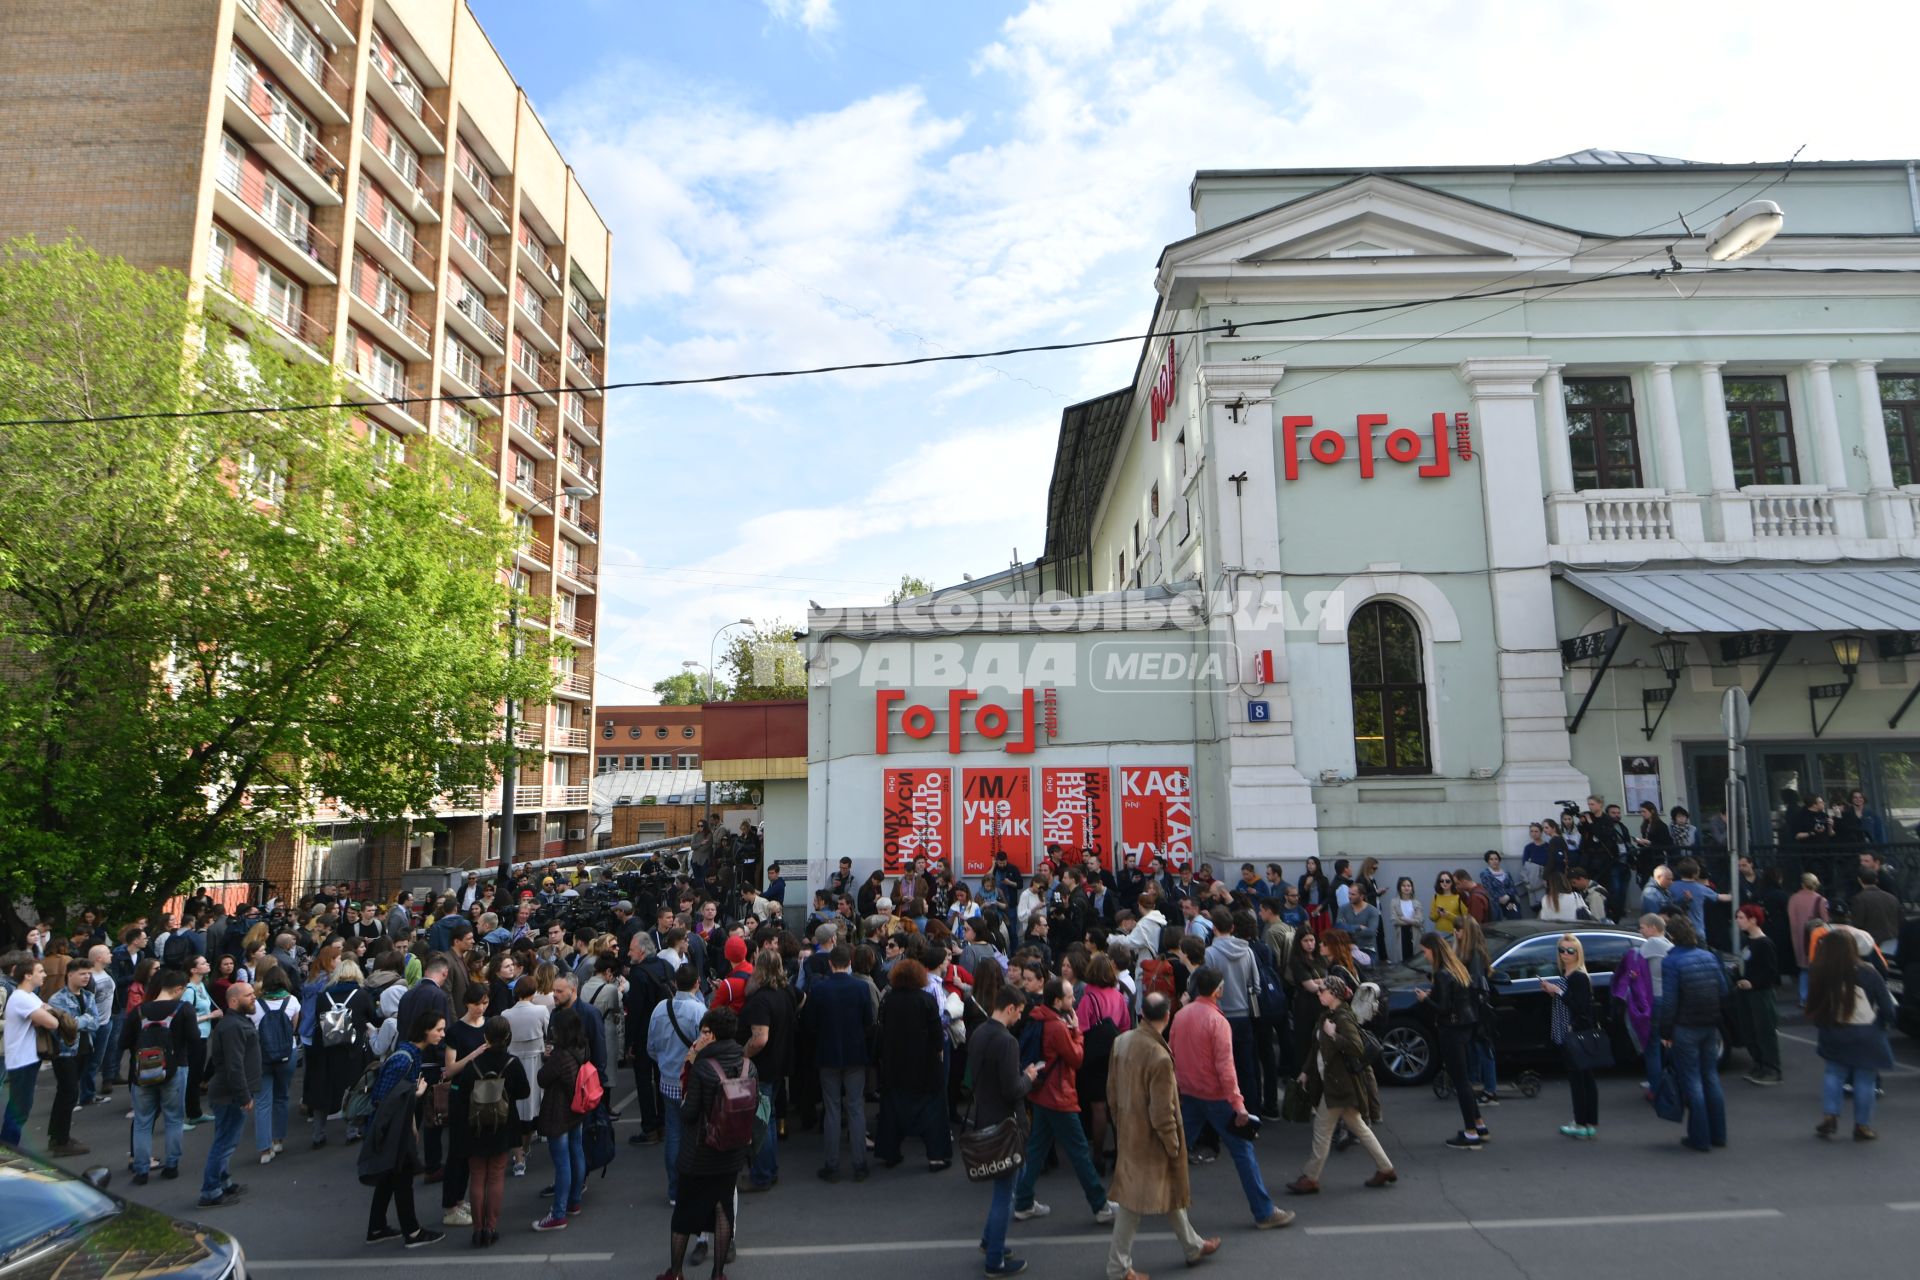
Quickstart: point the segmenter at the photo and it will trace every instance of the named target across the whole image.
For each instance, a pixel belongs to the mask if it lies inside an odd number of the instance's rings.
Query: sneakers
[[[1867,1126],[1856,1124],[1853,1128],[1852,1137],[1857,1142],[1872,1141],[1877,1140],[1877,1132]]]
[[[401,1238],[403,1233],[396,1228],[385,1226],[367,1232],[365,1242],[370,1245]]]
[[[70,1157],[86,1155],[90,1152],[90,1147],[68,1139],[50,1145],[47,1149],[49,1155],[56,1157]]]
[[[274,1140],[271,1145],[272,1154],[277,1156],[284,1153],[284,1143],[280,1140]]]
[[[692,1267],[699,1267],[709,1256],[711,1242],[705,1234],[696,1237],[687,1260],[687,1266]]]
[[[1497,1093],[1483,1090],[1476,1095],[1476,1104],[1483,1106],[1493,1106],[1500,1105],[1501,1100]]]
[[[219,1207],[237,1203],[239,1199],[238,1193],[228,1191],[212,1198],[202,1197],[197,1200],[197,1207],[202,1208]]]
[[[1462,1150],[1479,1150],[1483,1145],[1477,1133],[1473,1133],[1462,1130],[1446,1140],[1444,1145],[1451,1149]]]
[[[1593,1126],[1584,1126],[1572,1124],[1560,1126],[1559,1131],[1562,1135],[1572,1139],[1581,1140],[1590,1140],[1597,1136],[1597,1128]]]
[[[1828,1115],[1823,1117],[1815,1129],[1816,1136],[1823,1138],[1832,1138],[1836,1132],[1838,1120],[1837,1116]]]
[[[1758,1069],[1747,1074],[1743,1077],[1748,1083],[1759,1086],[1778,1086],[1783,1082],[1781,1075],[1777,1072]]]
[[[544,1232],[565,1229],[569,1223],[563,1218],[556,1218],[549,1214],[533,1224],[533,1229],[537,1232]]]
[[[1016,1257],[1007,1257],[999,1267],[988,1266],[984,1268],[984,1274],[991,1277],[1001,1277],[1017,1275],[1023,1273],[1027,1268],[1028,1264],[1025,1259]]]
[[[1116,1215],[1118,1207],[1115,1202],[1108,1200],[1094,1215],[1094,1221],[1098,1224],[1104,1225],[1112,1223]]]
[[[259,1152],[258,1161],[263,1166],[271,1163],[274,1157],[274,1152],[271,1149]]]
[[[1292,1211],[1276,1208],[1269,1216],[1255,1223],[1256,1229],[1264,1230],[1284,1228],[1290,1225],[1294,1220],[1296,1215]]]
[[[1490,1132],[1488,1128],[1484,1123],[1476,1126],[1475,1131],[1476,1135],[1483,1143],[1490,1140]]]
[[[1302,1196],[1316,1194],[1321,1190],[1317,1181],[1304,1175],[1302,1175],[1284,1186],[1286,1194]]]
[[[526,1176],[526,1162],[524,1158],[511,1160],[509,1171],[511,1177],[522,1177]]]
[[[1052,1211],[1048,1205],[1036,1201],[1025,1209],[1015,1208],[1013,1218],[1017,1221],[1024,1221],[1047,1216]]]
[[[445,1238],[444,1232],[422,1228],[404,1238],[404,1247],[410,1249],[422,1247],[434,1244]]]
[[[443,1226],[457,1227],[462,1226],[471,1226],[473,1222],[469,1203],[463,1201],[454,1205],[443,1214]]]

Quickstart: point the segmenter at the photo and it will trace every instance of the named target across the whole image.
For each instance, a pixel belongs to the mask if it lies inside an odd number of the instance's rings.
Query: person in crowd
[[[754,1063],[762,1096],[774,1101],[790,1075],[794,1065],[797,1016],[796,993],[792,990],[779,948],[765,946],[755,957],[751,981],[739,1021],[746,1056]],[[778,1126],[772,1126],[750,1163],[743,1191],[762,1192],[771,1188],[778,1179]]]
[[[1458,891],[1454,874],[1448,870],[1438,873],[1428,909],[1429,918],[1433,931],[1451,939],[1458,920],[1466,913],[1465,901]]]
[[[1294,944],[1287,968],[1287,987],[1291,999],[1292,1060],[1297,1063],[1304,1062],[1311,1050],[1317,1013],[1321,1006],[1318,996],[1320,981],[1328,975],[1328,965],[1320,950],[1320,938],[1309,929],[1303,928],[1296,932]]]
[[[422,1069],[428,1059],[438,1057],[447,1022],[438,1012],[426,1012],[382,1064],[368,1093],[373,1110],[356,1162],[361,1183],[373,1187],[366,1240],[370,1244],[399,1238],[408,1249],[430,1245],[444,1238],[444,1233],[420,1225],[415,1211],[413,1180],[422,1167],[418,1128],[418,1101],[429,1086]],[[387,1221],[390,1205],[399,1221],[397,1229]]]
[[[1426,930],[1427,918],[1425,904],[1419,899],[1414,879],[1402,875],[1396,882],[1394,897],[1388,905],[1388,913],[1397,936],[1396,957],[1402,964],[1410,963],[1419,950],[1419,939]]]
[[[1715,953],[1703,945],[1698,931],[1685,916],[1674,918],[1667,932],[1674,949],[1663,960],[1659,1017],[1663,1049],[1671,1052],[1671,1060],[1688,1103],[1687,1136],[1681,1140],[1688,1148],[1705,1153],[1728,1143],[1725,1104],[1718,1071],[1721,1042],[1721,1002],[1729,994],[1726,976]],[[1688,873],[1682,866],[1682,884]]]
[[[1083,1030],[1084,1055],[1076,1081],[1089,1145],[1096,1172],[1104,1170],[1107,1133],[1111,1117],[1108,1090],[1112,1046],[1133,1024],[1129,1002],[1119,987],[1121,974],[1112,951],[1098,953],[1088,958],[1084,978],[1076,987],[1076,1021]],[[1114,949],[1125,950],[1124,943]]]
[[[1642,941],[1636,954],[1645,965],[1648,990],[1644,1027],[1637,1016],[1628,1025],[1639,1040],[1646,1074],[1641,1086],[1646,1097],[1650,1102],[1663,1077],[1663,1047],[1658,1031],[1657,1011],[1661,993],[1665,958],[1673,948],[1667,934],[1669,916],[1649,912],[1639,918],[1638,928]],[[1616,996],[1623,994],[1620,977],[1617,972],[1613,983]]]
[[[1221,974],[1221,991],[1217,1004],[1231,1030],[1237,1079],[1246,1082],[1250,1091],[1259,1079],[1254,1030],[1255,1002],[1259,984],[1257,965],[1249,942],[1257,933],[1256,923],[1250,912],[1229,913],[1224,907],[1213,909],[1214,936],[1205,953],[1206,964]],[[1356,902],[1365,909],[1364,891],[1357,884],[1348,887],[1352,895],[1342,914],[1351,913]],[[1372,917],[1358,916],[1354,918],[1360,936],[1372,939],[1373,933],[1364,929],[1370,923],[1377,929],[1377,910]]]
[[[1379,951],[1379,939],[1382,923],[1381,911],[1375,906],[1365,883],[1357,880],[1347,888],[1347,901],[1340,909],[1336,921],[1337,927],[1346,931],[1353,937],[1360,948],[1377,955]]]
[[[48,1124],[48,1154],[57,1157],[70,1157],[88,1154],[90,1148],[72,1139],[71,1118],[80,1100],[85,1045],[100,1035],[101,1027],[90,988],[95,976],[91,959],[81,958],[69,962],[58,989],[47,999],[47,1009],[65,1018],[54,1038],[55,1056],[51,1065],[56,1084]],[[73,1033],[70,1040],[65,1033],[70,1023]],[[26,1021],[33,1026],[31,1015]]]
[[[1573,1123],[1561,1126],[1560,1132],[1569,1138],[1590,1140],[1597,1137],[1598,1113],[1598,1089],[1593,1069],[1576,1064],[1570,1045],[1573,1033],[1593,1030],[1598,1024],[1599,1013],[1585,961],[1583,944],[1575,934],[1565,933],[1556,942],[1556,965],[1559,977],[1544,980],[1542,986],[1551,993],[1550,1034],[1553,1042],[1561,1047],[1571,1095]]]
[[[836,943],[827,955],[829,975],[810,983],[801,1012],[802,1032],[811,1043],[824,1107],[824,1161],[817,1175],[824,1181],[835,1184],[840,1178],[842,1126],[844,1120],[848,1155],[854,1182],[864,1182],[868,1176],[864,1087],[870,1056],[866,1045],[876,1017],[868,986],[853,975],[853,951],[844,943]]]
[[[680,1150],[683,1139],[681,1112],[685,1056],[699,1037],[707,1006],[698,993],[699,974],[688,964],[672,973],[673,994],[655,1005],[648,1020],[644,1053],[655,1063],[663,1100],[663,1144],[669,1203],[676,1200]]]
[[[438,1063],[428,1062],[427,1068],[438,1068],[438,1079],[446,1085],[447,1104],[443,1129],[445,1156],[441,1184],[442,1226],[475,1227],[475,1246],[483,1244],[476,1222],[477,1194],[473,1188],[472,1137],[468,1124],[470,1079],[467,1069],[486,1052],[486,990],[478,987],[471,989],[461,1017],[447,1023]],[[487,1090],[489,1106],[505,1106],[499,1091],[491,1086]],[[504,1178],[504,1159],[500,1171]]]
[[[195,1013],[197,1035],[190,1047],[186,1093],[186,1129],[195,1129],[206,1120],[203,1103],[208,1057],[208,1045],[214,1025],[224,1014],[216,1004],[208,985],[212,965],[205,953],[191,955],[187,962],[188,984],[183,995]]]
[[[1897,1013],[1883,975],[1872,965],[1863,961],[1854,946],[1830,944],[1815,948],[1810,967],[1806,1011],[1808,1020],[1817,1030],[1817,1053],[1824,1063],[1822,1091],[1822,1117],[1814,1132],[1823,1139],[1835,1136],[1846,1093],[1850,1085],[1853,1102],[1853,1136],[1856,1141],[1872,1141],[1878,1136],[1873,1127],[1879,1073],[1895,1066],[1887,1028]]]
[[[1535,822],[1529,825],[1528,839],[1521,852],[1519,877],[1526,909],[1530,911],[1538,900],[1551,859],[1551,851],[1546,839],[1545,823]]]
[[[80,1071],[79,1105],[88,1106],[109,1101],[112,1090],[105,1077],[112,1075],[111,1064],[116,1060],[119,1031],[119,1020],[115,1011],[122,997],[118,981],[113,972],[112,949],[104,943],[94,943],[86,954],[93,974],[89,989],[96,1029],[89,1046],[83,1053]]]
[[[585,1115],[573,1108],[579,1075],[592,1067],[586,1031],[578,1010],[568,1007],[555,1010],[549,1026],[551,1042],[536,1076],[541,1098],[535,1129],[545,1141],[554,1167],[553,1197],[549,1211],[532,1225],[536,1233],[566,1229],[570,1216],[581,1212],[586,1173],[584,1148],[582,1140]]]
[[[1789,897],[1787,910],[1793,945],[1793,955],[1799,974],[1799,1003],[1804,1007],[1808,998],[1810,954],[1808,944],[1814,922],[1828,920],[1830,912],[1828,900],[1820,891],[1821,882],[1813,872],[1806,872],[1801,875],[1799,889]]]
[[[887,1168],[895,1168],[902,1162],[901,1143],[906,1136],[918,1136],[924,1143],[930,1172],[939,1172],[951,1166],[951,1133],[944,1110],[947,1085],[944,1052],[946,1039],[942,1014],[930,989],[928,969],[916,956],[906,955],[891,966],[878,1018],[880,1112],[873,1155]]]
[[[521,1139],[509,1164],[509,1176],[526,1176],[526,1147],[536,1128],[544,1093],[539,1078],[548,1040],[552,1009],[532,999],[536,991],[534,977],[523,973],[516,981],[511,997],[511,1005],[504,1014],[490,1015],[503,1017],[511,1031],[510,1049],[519,1061],[531,1084],[530,1094],[519,1102],[519,1130]],[[489,1009],[495,1007],[490,996]]]
[[[229,1166],[262,1083],[262,1053],[253,1017],[256,1001],[254,989],[249,982],[231,982],[226,989],[228,1014],[217,1022],[208,1043],[208,1101],[213,1111],[214,1131],[206,1159],[198,1206],[204,1208],[233,1204],[244,1188],[229,1177]]]
[[[1865,794],[1861,789],[1854,789],[1850,793],[1847,801],[1836,808],[1832,814],[1835,843],[1856,845],[1885,843],[1885,829],[1880,816],[1869,808]]]
[[[1479,1107],[1472,1069],[1472,1042],[1478,1028],[1472,997],[1470,975],[1451,943],[1435,932],[1424,935],[1421,944],[1433,979],[1430,987],[1416,990],[1416,998],[1431,1007],[1439,1030],[1441,1057],[1462,1116],[1462,1127],[1447,1143],[1449,1147],[1476,1149],[1490,1136]]]
[[[1504,867],[1502,854],[1497,850],[1488,850],[1483,855],[1484,868],[1479,875],[1479,882],[1486,894],[1494,916],[1503,919],[1519,919],[1522,913],[1521,904],[1523,889]]]
[[[1040,1030],[1040,1072],[1032,1093],[1033,1119],[1025,1160],[1015,1189],[1014,1218],[1022,1221],[1048,1215],[1050,1207],[1035,1200],[1035,1185],[1048,1155],[1057,1147],[1073,1169],[1097,1224],[1111,1223],[1115,1210],[1097,1173],[1081,1120],[1076,1076],[1084,1057],[1084,1043],[1074,1006],[1075,990],[1069,978],[1055,977],[1048,979],[1040,1002],[1031,1013]]]
[[[1816,793],[1809,793],[1803,798],[1802,807],[1791,813],[1786,827],[1795,844],[1804,848],[1822,846],[1832,842],[1834,835],[1832,816],[1826,812],[1824,797]]]
[[[1900,930],[1904,920],[1904,913],[1899,899],[1880,885],[1880,868],[1876,865],[1862,866],[1856,880],[1856,886],[1848,904],[1854,926],[1869,934],[1884,955],[1893,956],[1897,954]],[[1862,857],[1861,862],[1866,863],[1871,854]]]
[[[712,1233],[713,1280],[723,1280],[724,1268],[733,1251],[737,1180],[749,1157],[752,1140],[750,1123],[743,1138],[728,1119],[722,1080],[758,1080],[739,1040],[738,1016],[727,1006],[714,1006],[703,1015],[699,1034],[681,1059],[685,1085],[681,1106],[681,1141],[670,1240],[671,1262],[659,1280],[681,1280],[693,1236]]]
[[[164,1179],[178,1178],[183,1138],[186,1067],[197,1026],[192,1008],[183,1001],[188,976],[179,970],[154,970],[149,981],[154,995],[130,1002],[121,1039],[131,1054],[133,1066],[128,1078],[133,1094],[132,1180],[135,1186],[146,1185],[151,1167],[153,1129],[164,1125],[165,1150],[161,1172]]]
[[[1731,903],[1732,895],[1719,893],[1710,885],[1700,880],[1701,868],[1698,862],[1691,858],[1684,858],[1675,866],[1676,880],[1671,890],[1675,905],[1682,908],[1696,935],[1706,937],[1706,907],[1710,902]]]
[[[371,1029],[379,1023],[375,1002],[364,986],[362,971],[355,962],[342,959],[333,968],[329,981],[302,1004],[313,1009],[311,1050],[306,1056],[306,1098],[313,1115],[312,1146],[318,1148],[326,1145],[328,1117],[338,1114],[348,1091],[358,1079],[368,1059]],[[347,1140],[358,1140],[359,1128],[352,1121],[347,1122]]]
[[[1736,984],[1736,1000],[1746,1032],[1746,1043],[1755,1066],[1744,1078],[1751,1083],[1765,1086],[1778,1085],[1782,1080],[1777,1011],[1775,998],[1781,975],[1775,945],[1765,931],[1766,911],[1755,902],[1742,904],[1735,918],[1742,935],[1742,976]]]
[[[1323,872],[1320,858],[1309,855],[1305,860],[1303,871],[1296,883],[1300,896],[1301,904],[1310,912],[1323,909],[1330,917],[1334,902],[1333,886]]]
[[[1676,904],[1672,891],[1674,880],[1673,871],[1670,866],[1663,864],[1655,867],[1642,891],[1640,905],[1642,914],[1660,914]]]
[[[1570,887],[1579,899],[1579,907],[1584,908],[1586,915],[1579,918],[1600,922],[1608,921],[1613,918],[1608,897],[1604,890],[1583,867],[1575,867],[1569,873],[1568,878]]]
[[[1018,989],[1006,986],[998,992],[987,1020],[969,1037],[968,1066],[974,1089],[969,1117],[969,1127],[983,1130],[1015,1119],[1042,1068],[1039,1062],[1020,1065],[1020,1047],[1011,1030],[1026,1013],[1026,1000]],[[992,1180],[992,1193],[981,1241],[987,1276],[1011,1276],[1025,1270],[1025,1260],[1014,1257],[1005,1246],[1014,1204],[1016,1171],[1010,1168]]]
[[[1375,1172],[1363,1184],[1370,1189],[1383,1189],[1397,1182],[1397,1172],[1370,1127],[1381,1116],[1377,1083],[1366,1065],[1360,1026],[1350,1006],[1354,990],[1342,977],[1330,976],[1320,983],[1315,993],[1317,1011],[1312,1021],[1313,1048],[1296,1080],[1316,1098],[1311,1155],[1300,1176],[1285,1187],[1292,1196],[1317,1194],[1336,1128],[1343,1125],[1375,1162]]]
[[[1558,870],[1550,870],[1547,875],[1539,915],[1542,922],[1573,923],[1579,920],[1581,911],[1586,910],[1586,900],[1573,891],[1568,873]]]
[[[1219,1251],[1220,1237],[1202,1238],[1187,1215],[1191,1201],[1185,1133],[1180,1117],[1178,1088],[1173,1061],[1166,1040],[1173,1012],[1172,1002],[1164,994],[1152,993],[1143,1000],[1140,1024],[1115,1041],[1109,1086],[1116,1124],[1116,1157],[1111,1196],[1117,1207],[1107,1263],[1107,1280],[1148,1280],[1132,1266],[1132,1249],[1142,1217],[1165,1214],[1190,1267]],[[1279,905],[1269,894],[1261,900]]]
[[[1170,1043],[1175,1064],[1182,1119],[1190,1145],[1203,1125],[1211,1127],[1229,1151],[1256,1227],[1263,1229],[1283,1228],[1293,1222],[1293,1213],[1275,1206],[1265,1186],[1249,1134],[1257,1131],[1257,1123],[1249,1117],[1235,1077],[1231,1031],[1219,1008],[1220,973],[1204,966],[1194,974],[1190,1001],[1173,1022]]]
[[[1633,871],[1643,882],[1650,877],[1653,868],[1668,863],[1676,854],[1676,843],[1672,828],[1662,816],[1656,802],[1647,799],[1639,807],[1639,834],[1633,838]],[[1618,904],[1624,904],[1626,895],[1623,887],[1621,898],[1611,900]]]
[[[1469,919],[1462,921],[1453,941],[1454,950],[1467,970],[1470,999],[1474,1015],[1474,1033],[1469,1048],[1470,1076],[1477,1088],[1477,1101],[1481,1107],[1499,1105],[1499,1089],[1495,1048],[1496,1030],[1492,1003],[1491,958],[1483,928]]]

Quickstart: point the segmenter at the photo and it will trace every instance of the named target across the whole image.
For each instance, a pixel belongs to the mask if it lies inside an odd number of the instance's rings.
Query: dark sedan
[[[1509,1062],[1522,1065],[1558,1062],[1560,1049],[1550,1041],[1551,996],[1543,990],[1540,979],[1557,974],[1556,940],[1567,931],[1580,938],[1597,999],[1605,1007],[1614,969],[1628,950],[1638,950],[1643,940],[1636,929],[1584,922],[1573,926],[1529,920],[1491,922],[1484,927],[1492,963],[1492,1001],[1497,1021],[1495,1052],[1503,1067]],[[1390,1083],[1416,1085],[1429,1081],[1440,1067],[1436,1026],[1430,1009],[1414,995],[1431,982],[1423,958],[1412,965],[1394,965],[1374,973],[1387,999],[1387,1028],[1380,1034],[1384,1050],[1383,1076]],[[1618,1018],[1610,1022],[1617,1062],[1639,1058]]]
[[[185,1280],[246,1280],[245,1259],[239,1243],[223,1231],[181,1220],[125,1201],[105,1190],[110,1174],[98,1167],[80,1178],[0,1144],[0,1280],[107,1280],[111,1278],[172,1276]]]

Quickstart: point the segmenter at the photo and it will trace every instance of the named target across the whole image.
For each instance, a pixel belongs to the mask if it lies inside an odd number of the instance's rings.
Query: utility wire
[[[696,377],[581,384],[520,390],[502,389],[497,396],[448,394],[286,405],[255,405],[193,410],[0,420],[0,428],[102,424],[122,422],[194,419],[439,403],[463,403],[574,392],[685,387],[993,359],[1013,355],[1080,350],[1160,338],[1241,331],[1345,316],[1414,309],[1444,302],[1500,297],[1537,290],[1561,291],[1596,282],[1615,281],[1640,273],[1654,280],[1678,274],[1753,273],[1879,275],[1920,275],[1920,268],[1796,267],[1749,266],[1716,268],[1700,271],[1664,267],[1636,273],[1602,273],[1577,277],[1554,284],[1531,283],[1425,299],[1415,299],[1305,314],[1079,341],[789,369],[740,372]]]

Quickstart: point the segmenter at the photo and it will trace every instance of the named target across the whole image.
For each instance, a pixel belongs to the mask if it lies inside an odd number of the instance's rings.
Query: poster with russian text
[[[1118,771],[1120,786],[1120,852],[1133,855],[1142,869],[1161,856],[1177,867],[1190,864],[1194,855],[1193,822],[1190,771],[1186,766],[1164,767],[1121,767]]]
[[[961,824],[961,844],[965,875],[974,879],[991,871],[996,853],[1005,852],[1011,865],[1024,874],[1032,873],[1033,855],[1031,773],[1027,768],[962,769]]]
[[[1042,768],[1041,848],[1056,844],[1067,850],[1093,849],[1106,865],[1111,853],[1111,791],[1109,770],[1103,768]]]
[[[949,769],[897,768],[883,771],[883,866],[890,877],[901,872],[910,858],[921,858],[924,870],[934,862],[945,863],[950,856],[951,826],[951,778]]]

